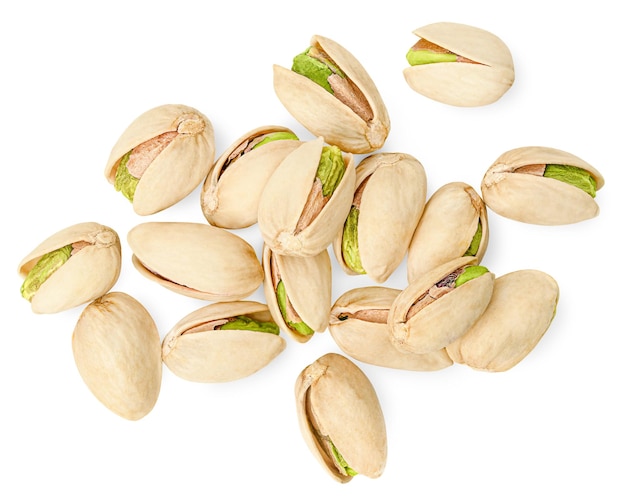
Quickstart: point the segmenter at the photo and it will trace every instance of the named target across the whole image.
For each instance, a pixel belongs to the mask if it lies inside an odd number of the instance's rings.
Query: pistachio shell
[[[409,282],[413,281],[430,270],[446,262],[465,255],[471,243],[480,222],[482,230],[482,237],[475,256],[476,262],[480,263],[487,249],[489,234],[487,213],[485,205],[482,199],[470,185],[462,182],[453,182],[440,187],[428,200],[411,241],[408,251],[407,265]]]
[[[331,309],[329,330],[333,338],[342,351],[356,360],[377,366],[414,371],[435,371],[451,366],[452,362],[445,349],[426,354],[417,354],[398,350],[391,341],[389,326],[387,320],[390,306],[401,291],[396,289],[374,286],[351,289],[339,297]]]
[[[263,126],[250,131],[236,141],[218,158],[205,181],[201,193],[201,205],[203,213],[208,222],[215,226],[232,229],[244,228],[256,223],[260,196],[267,181],[278,165],[288,154],[301,145],[299,140],[277,140],[247,152],[231,162],[228,158],[245,144],[257,137],[276,132],[291,132],[289,128],[278,126]]]
[[[300,428],[305,441],[314,455],[333,478],[343,483],[350,481],[353,477],[346,474],[335,465],[327,447],[330,440],[351,468],[359,474],[372,478],[378,478],[382,473],[386,464],[387,450],[386,429],[382,410],[374,388],[368,378],[353,362],[339,354],[330,353],[321,357],[302,371],[297,379],[295,389],[297,412]]]
[[[515,76],[512,56],[506,44],[497,36],[480,28],[457,23],[439,22],[416,29],[413,33],[419,37],[474,62],[444,62],[418,65],[405,68],[403,72],[405,79],[410,87],[417,92],[436,101],[456,106],[466,107],[487,105],[497,101],[512,86]]]
[[[321,48],[363,94],[373,114],[372,119],[366,121],[349,107],[323,88],[306,77],[286,68],[274,64],[274,87],[276,95],[292,116],[314,135],[323,137],[330,144],[336,145],[346,152],[357,153],[369,153],[382,147],[389,133],[390,121],[386,107],[373,81],[361,64],[350,52],[334,41],[315,34],[311,40],[311,46]]]
[[[488,207],[502,216],[526,223],[545,225],[557,225],[575,223],[595,217],[599,214],[599,208],[594,198],[581,189],[562,181],[537,175],[516,173],[515,170],[523,166],[553,164],[577,167],[587,171],[594,179],[598,190],[605,184],[602,175],[592,166],[575,155],[558,149],[536,146],[513,149],[502,154],[485,173],[481,186],[483,199]]]
[[[57,313],[87,303],[109,291],[117,281],[121,268],[121,248],[118,234],[110,228],[91,221],[70,226],[50,236],[23,258],[18,267],[18,273],[24,279],[41,257],[48,253],[73,243],[87,243],[44,281],[31,299],[31,310],[36,313]]]
[[[263,270],[252,246],[242,238],[226,230],[205,224],[180,222],[147,222],[138,225],[129,231],[127,238],[133,253],[132,262],[142,275],[177,293],[194,298],[215,301],[233,301],[247,297],[255,291],[263,280]]]
[[[73,354],[79,373],[89,389],[102,404],[121,417],[131,420],[137,420],[148,414],[154,406],[159,395],[162,375],[162,367],[159,334],[155,323],[148,311],[133,297],[121,292],[113,292],[100,297],[85,307],[79,318],[73,333],[72,342]]]
[[[282,337],[271,333],[246,330],[223,330],[189,331],[205,323],[241,316],[245,316],[261,322],[271,322],[272,318],[266,305],[249,301],[213,303],[192,312],[181,319],[168,333],[162,343],[162,360],[172,372],[183,379],[196,382],[228,382],[252,375],[268,364],[285,349],[286,343]]]
[[[455,363],[463,363],[475,369],[496,372],[505,371],[516,365],[530,353],[548,329],[555,314],[559,296],[558,284],[552,277],[538,270],[519,270],[499,277],[495,280],[493,294],[490,304],[477,322],[460,338],[447,347],[448,352]]]
[[[139,179],[132,203],[134,211],[140,215],[149,215],[160,211],[173,205],[189,194],[205,179],[214,160],[215,149],[213,128],[209,119],[194,108],[183,105],[166,104],[149,110],[135,119],[123,133],[113,147],[105,168],[105,177],[113,185],[121,158],[136,147],[166,132],[178,132],[174,139],[159,153]]]
[[[414,303],[433,286],[454,271],[464,266],[477,264],[475,257],[462,257],[442,264],[411,283],[398,296],[391,306],[388,319],[391,330],[392,342],[401,350],[424,354],[444,348],[464,334],[476,321],[487,307],[493,290],[494,274],[488,272],[456,288],[432,302],[407,320],[407,314]]]

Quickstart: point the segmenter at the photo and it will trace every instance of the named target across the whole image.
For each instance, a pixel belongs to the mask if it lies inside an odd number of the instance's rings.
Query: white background
[[[8,498],[45,497],[276,497],[483,497],[625,497],[624,327],[623,252],[624,208],[624,138],[623,21],[616,2],[541,1],[355,2],[161,2],[11,2],[0,15],[2,58],[0,135],[3,181],[2,327],[0,374],[0,496]],[[71,334],[82,307],[52,315],[35,315],[20,295],[17,265],[28,252],[52,233],[77,222],[96,221],[116,229],[123,243],[122,273],[114,289],[132,294],[153,314],[162,338],[179,318],[207,303],[174,294],[140,276],[132,265],[125,235],[135,224],[155,220],[205,222],[199,206],[199,188],[175,206],[151,217],[139,217],[103,177],[110,148],[131,121],[146,110],[165,103],[183,103],[203,111],[214,124],[217,155],[246,131],[268,123],[289,126],[304,139],[313,138],[284,109],[272,90],[272,63],[289,66],[292,57],[306,48],[313,33],[331,37],[353,53],[373,77],[391,114],[392,130],[382,151],[404,151],[421,160],[428,176],[428,195],[449,181],[465,181],[478,190],[484,172],[501,153],[518,146],[541,145],[568,150],[594,165],[605,176],[606,186],[598,192],[599,218],[570,226],[546,227],[527,225],[490,214],[491,241],[483,263],[497,275],[524,268],[542,269],[558,281],[561,293],[556,319],[542,340],[525,360],[505,373],[482,373],[459,364],[432,374],[393,370],[358,363],[377,389],[387,424],[389,456],[384,474],[375,481],[360,475],[344,486],[327,475],[306,447],[297,427],[293,388],[298,373],[323,353],[340,351],[327,331],[304,345],[287,338],[287,349],[269,366],[249,378],[231,383],[207,385],[183,381],[164,367],[160,397],[153,411],[137,423],[124,420],[102,406],[82,383],[71,353]],[[480,108],[457,108],[436,103],[410,90],[402,77],[406,51],[416,40],[413,29],[442,20],[479,26],[501,36],[513,54],[517,80],[499,102]],[[343,276],[333,257],[334,275],[333,300],[350,288],[374,284],[369,278]],[[260,252],[261,242],[256,227],[238,232]],[[385,285],[400,288],[406,286],[404,263]],[[264,300],[260,288],[250,299]]]

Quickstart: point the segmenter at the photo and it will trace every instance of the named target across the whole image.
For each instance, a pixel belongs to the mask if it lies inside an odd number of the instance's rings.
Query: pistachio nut
[[[18,267],[18,274],[24,279],[21,289],[22,296],[30,302],[32,311],[36,313],[57,313],[87,303],[109,291],[117,281],[121,268],[121,248],[118,234],[111,228],[92,222],[74,224],[54,234],[46,239],[22,259]]]
[[[302,371],[296,381],[295,390],[297,412],[300,429],[306,444],[324,468],[333,478],[342,483],[347,483],[357,474],[373,478],[379,477],[384,470],[387,454],[387,441],[385,421],[379,401],[373,386],[365,374],[351,361],[340,354],[329,353],[319,358]]]
[[[343,153],[338,147],[324,145],[323,137],[304,142],[287,156],[276,169],[268,181],[261,195],[258,214],[258,225],[264,241],[276,253],[298,256],[310,256],[318,254],[328,247],[333,239],[340,230],[350,209],[355,183],[355,171],[352,153]]]
[[[470,185],[462,182],[452,182],[441,187],[429,198],[410,243],[407,260],[408,280],[413,281],[430,270],[446,262],[462,256],[476,256],[476,262],[480,263],[487,249],[489,234],[487,212],[485,204],[482,199]]]
[[[574,223],[593,218],[599,214],[599,208],[595,200],[596,191],[604,185],[604,178],[594,167],[573,154],[554,148],[535,146],[513,149],[502,154],[485,173],[481,186],[483,199],[488,207],[501,216],[522,222],[541,225],[557,225]]]
[[[452,361],[444,348],[427,354],[419,354],[398,350],[391,340],[388,322],[389,309],[401,290],[377,286],[350,289],[338,298],[331,309],[329,325],[330,334],[343,352],[356,360],[377,366],[414,371],[436,371],[452,365]]]
[[[398,296],[391,305],[388,321],[391,329],[391,340],[400,350],[423,354],[433,352],[445,347],[460,337],[476,322],[488,305],[493,289],[494,275],[485,267],[476,265],[476,257],[465,256],[449,261],[428,272],[408,285]]]
[[[85,307],[78,320],[73,332],[72,341],[73,356],[80,375],[91,392],[103,405],[116,414],[126,419],[137,420],[148,414],[156,403],[160,390],[162,374],[160,339],[156,324],[148,311],[134,298],[123,292],[111,292],[97,299]]]
[[[137,270],[145,277],[177,293],[194,298],[213,301],[233,301],[242,299],[253,293],[263,281],[263,271],[254,249],[248,242],[227,230],[206,224],[182,222],[148,222],[137,225],[128,232],[127,239],[133,253],[132,261]]]
[[[218,158],[206,179],[201,190],[201,207],[204,215],[208,222],[215,226],[232,229],[244,228],[253,225],[257,220],[258,205],[261,193],[267,181],[278,165],[287,155],[301,144],[297,137],[290,129],[279,126],[263,126],[255,129],[245,134],[236,141]]]
[[[313,35],[309,48],[302,53],[294,57],[292,68],[288,69],[277,65],[273,67],[274,90],[278,98],[292,116],[314,135],[323,137],[330,144],[335,145],[349,153],[369,153],[382,147],[389,133],[390,121],[386,107],[372,79],[358,60],[346,49],[334,41],[318,35]]]
[[[515,76],[512,56],[506,44],[497,36],[480,28],[451,22],[439,22],[424,26],[413,31],[420,39],[408,52],[406,56],[410,66],[403,70],[405,80],[413,90],[436,101],[455,106],[466,107],[480,106],[493,103],[503,96],[513,84]]]
[[[356,168],[356,187],[350,211],[343,225],[343,230],[339,231],[333,242],[334,254],[341,267],[349,275],[366,274],[378,283],[384,282],[400,264],[406,255],[410,241],[424,208],[426,197],[426,175],[423,167],[419,161],[409,154],[385,152],[371,155],[362,160]]]
[[[236,301],[211,304],[191,312],[174,325],[162,342],[162,360],[174,374],[189,381],[209,383],[234,381],[252,375],[268,364],[285,349],[286,342],[279,334],[279,328],[273,320],[266,305],[250,301]]]
[[[454,362],[467,365],[478,370],[497,372],[505,371],[515,366],[531,352],[546,332],[555,316],[559,295],[558,283],[549,275],[537,270],[519,270],[501,276],[495,279],[492,298],[484,313],[466,333],[446,348]]]
[[[149,215],[160,211],[173,205],[191,193],[206,177],[213,163],[215,151],[213,127],[208,118],[194,108],[183,105],[166,104],[149,110],[137,117],[126,129],[113,147],[105,168],[105,178],[131,202],[135,212],[140,215]]]
[[[267,303],[273,318],[280,328],[299,342],[306,342],[310,340],[315,332],[324,332],[328,325],[331,304],[332,282],[332,269],[328,251],[324,250],[316,255],[308,257],[298,257],[274,253],[266,244],[263,249],[264,291]]]

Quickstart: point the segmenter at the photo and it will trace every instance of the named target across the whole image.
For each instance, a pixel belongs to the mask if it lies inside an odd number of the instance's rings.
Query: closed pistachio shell
[[[428,200],[411,241],[408,251],[407,265],[409,282],[413,281],[430,270],[448,261],[467,255],[476,257],[476,262],[480,263],[487,249],[489,234],[486,206],[482,199],[470,185],[462,182],[452,182],[440,187]],[[480,240],[476,243],[477,231],[480,227]]]
[[[500,215],[521,222],[542,225],[557,225],[574,223],[593,218],[599,214],[599,208],[593,196],[604,185],[604,178],[595,168],[580,158],[568,152],[553,148],[537,146],[530,146],[514,149],[503,153],[492,165],[484,175],[481,186],[483,199],[488,207]],[[543,175],[547,165],[557,165],[568,167],[582,175],[586,175],[593,195],[572,183]]]
[[[239,300],[252,294],[263,281],[263,270],[252,246],[242,238],[224,229],[205,224],[181,222],[148,222],[137,225],[128,232],[127,239],[133,253],[132,261],[138,271],[144,276],[177,293],[194,298],[215,301],[230,301]]]
[[[355,473],[377,479],[382,473],[386,464],[387,450],[386,427],[382,410],[374,388],[365,374],[350,360],[340,354],[330,353],[321,357],[302,371],[297,379],[295,389],[297,413],[301,432],[305,441],[313,454],[333,478],[342,483],[348,483]],[[343,458],[339,464],[336,453]]]
[[[162,357],[164,362],[173,373],[186,380],[205,383],[234,381],[252,375],[267,365],[285,349],[286,341],[278,335],[278,327],[274,324],[276,333],[240,328],[221,329],[224,324],[237,318],[243,316],[259,323],[273,323],[272,318],[266,305],[250,301],[212,303],[194,311],[184,317],[169,331],[162,343]]]
[[[42,282],[30,298],[32,311],[36,313],[57,313],[87,303],[108,292],[118,280],[121,268],[121,248],[118,235],[112,228],[93,222],[86,222],[70,226],[50,236],[23,258],[18,267],[18,273],[25,280],[42,257],[52,252],[71,245],[71,256]],[[40,283],[41,278],[34,278]]]
[[[398,350],[391,341],[389,326],[387,322],[390,306],[401,291],[396,289],[376,286],[351,289],[339,297],[331,309],[329,329],[331,335],[343,352],[356,360],[377,366],[414,371],[435,371],[451,366],[452,362],[444,348],[428,354],[418,354]]]
[[[273,77],[275,93],[281,102],[292,115],[297,120],[314,135],[324,137],[329,144],[336,145],[346,152],[355,153],[370,153],[382,147],[390,131],[390,119],[382,98],[372,79],[358,60],[341,45],[326,37],[314,35],[311,40],[311,47],[324,53],[344,75],[350,86],[355,87],[360,95],[362,109],[357,112],[354,105],[347,105],[337,97],[339,92],[331,93],[308,78],[291,70],[277,65],[273,67]]]
[[[206,177],[214,160],[215,151],[213,127],[209,119],[194,108],[184,105],[166,104],[149,110],[135,119],[123,133],[113,147],[105,168],[105,176],[111,184],[116,184],[116,175],[127,154],[132,151],[128,165],[135,164],[129,171],[137,183],[131,200],[134,211],[140,215],[149,215],[160,211],[173,205],[191,193]]]
[[[558,284],[550,275],[537,270],[519,270],[500,276],[495,280],[492,298],[485,312],[465,334],[446,348],[454,362],[465,364],[475,369],[494,372],[506,371],[519,363],[532,351],[548,329],[555,315],[559,296]]]
[[[133,297],[121,292],[111,292],[97,299],[85,307],[78,320],[73,333],[72,342],[73,354],[79,373],[89,389],[98,400],[111,411],[126,419],[137,420],[147,415],[155,405],[160,391],[162,372],[160,337],[155,323],[148,311]]]
[[[267,181],[278,165],[288,154],[301,145],[300,140],[275,140],[258,147],[253,147],[264,137],[277,132],[293,133],[289,128],[278,126],[265,126],[254,129],[245,134],[232,144],[217,160],[204,182],[201,193],[201,205],[203,213],[208,222],[215,226],[232,229],[244,228],[256,224],[259,200]]]

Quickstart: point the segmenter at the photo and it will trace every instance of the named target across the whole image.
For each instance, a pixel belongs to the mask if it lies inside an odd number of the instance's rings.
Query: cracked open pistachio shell
[[[532,351],[548,329],[555,315],[559,296],[558,284],[549,274],[536,270],[519,270],[499,277],[495,280],[492,298],[485,312],[465,334],[446,348],[451,358],[457,363],[465,364],[475,369],[496,372],[506,371],[519,363]]]
[[[312,256],[326,250],[343,225],[351,206],[355,183],[355,168],[352,154],[344,153],[337,147],[324,145],[324,138],[320,137],[303,143],[286,157],[276,169],[268,181],[261,195],[258,214],[258,225],[264,241],[276,253],[298,256]]]
[[[286,332],[297,341],[303,343],[309,341],[313,336],[315,332],[324,332],[328,325],[331,304],[332,284],[332,270],[328,250],[324,250],[316,255],[305,257],[298,257],[274,253],[266,244],[263,249],[264,291],[268,307],[275,321],[282,330]]]
[[[443,264],[428,272],[408,285],[397,297],[390,308],[388,321],[390,328],[392,342],[398,349],[423,354],[433,352],[445,347],[463,335],[478,319],[487,307],[493,291],[494,274],[484,267],[476,265],[476,258],[467,256],[458,258]]]
[[[201,190],[201,207],[204,215],[208,222],[215,226],[232,229],[244,228],[256,224],[259,200],[266,182],[283,159],[301,144],[296,135],[289,128],[278,126],[263,126],[255,129],[245,134],[236,141],[218,158],[206,179]]]
[[[341,267],[348,275],[366,274],[378,283],[384,282],[400,264],[407,253],[409,244],[425,205],[427,188],[426,174],[420,162],[409,154],[384,152],[371,155],[362,160],[356,168],[356,187],[350,211],[341,229],[333,241],[334,254]]]
[[[430,270],[446,262],[462,256],[476,256],[476,262],[480,263],[487,249],[489,232],[486,206],[482,199],[470,185],[462,182],[453,182],[444,185],[434,192],[427,202],[409,246],[407,259],[408,281],[413,281]]]
[[[497,36],[480,28],[451,22],[439,22],[424,26],[413,31],[420,39],[409,51],[406,56],[410,66],[403,70],[405,80],[413,90],[436,101],[460,107],[470,107],[490,104],[498,100],[512,86],[515,77],[513,60],[507,45]]]
[[[50,236],[23,258],[18,267],[18,273],[24,280],[21,288],[22,296],[30,301],[33,313],[57,313],[87,303],[109,291],[117,281],[121,267],[121,248],[118,235],[113,229],[94,222],[86,222],[70,226]]]
[[[214,160],[215,147],[213,127],[208,118],[194,108],[184,105],[166,104],[149,110],[138,117],[126,129],[113,147],[105,168],[105,178],[131,202],[135,212],[140,215],[149,215],[170,207],[188,195],[205,179]]]
[[[156,324],[144,306],[134,298],[123,292],[111,292],[97,299],[85,307],[78,320],[72,336],[72,346],[74,358],[80,375],[89,389],[98,400],[111,411],[126,419],[137,420],[148,414],[156,403],[160,390],[162,374],[160,339]]]
[[[314,135],[323,137],[330,144],[336,145],[346,152],[357,153],[369,153],[382,147],[389,133],[390,121],[386,107],[372,79],[358,60],[346,49],[334,41],[315,34],[311,40],[310,46],[305,52],[294,57],[293,66],[289,69],[277,65],[273,66],[273,79],[275,92],[280,101],[296,120]]]
[[[147,222],[138,225],[129,231],[127,239],[133,253],[132,262],[140,274],[170,290],[189,297],[212,301],[232,301],[244,298],[253,293],[263,281],[263,271],[253,247],[242,238],[224,229],[205,224],[182,222]]]
[[[279,334],[279,328],[273,320],[265,304],[249,301],[236,301],[211,304],[196,310],[182,318],[166,335],[162,344],[162,360],[174,374],[189,381],[210,383],[234,381],[251,375],[263,368],[285,349],[286,342]]]
[[[339,297],[331,309],[329,325],[330,334],[344,353],[359,361],[378,366],[398,369],[418,371],[435,371],[451,366],[452,362],[444,348],[428,354],[418,354],[398,350],[391,341],[388,320],[389,309],[401,290],[376,286],[351,289]]]
[[[298,420],[302,435],[310,450],[329,474],[341,483],[347,483],[357,474],[376,479],[381,475],[385,467],[387,455],[387,443],[386,428],[383,413],[375,389],[365,374],[351,361],[340,354],[330,353],[319,358],[302,371],[296,381],[295,392]]]
[[[595,200],[596,191],[604,185],[604,178],[595,168],[575,155],[558,149],[538,146],[531,146],[514,149],[503,153],[486,172],[481,183],[482,196],[487,206],[501,216],[526,223],[542,225],[558,225],[575,223],[593,218],[599,214],[599,208]]]

